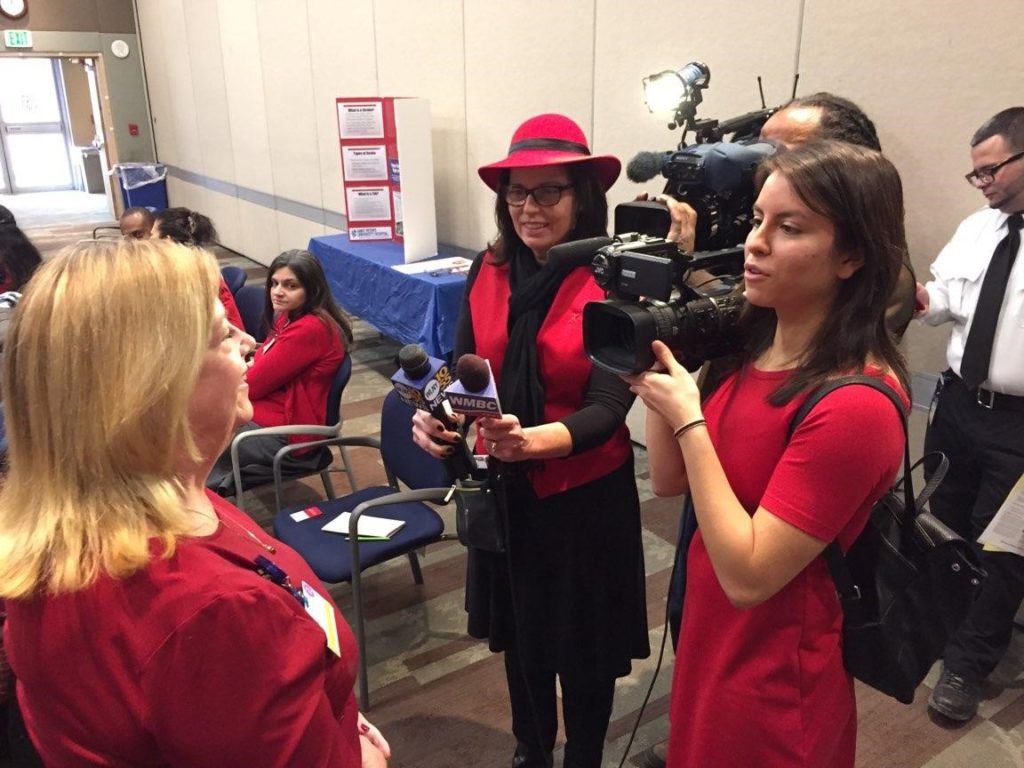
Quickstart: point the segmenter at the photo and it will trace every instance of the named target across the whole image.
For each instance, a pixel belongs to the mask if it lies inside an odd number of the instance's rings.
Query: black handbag
[[[497,553],[505,552],[505,528],[502,512],[490,478],[480,480],[469,479],[458,482],[455,495],[456,509],[456,530],[458,539],[463,545],[485,551]]]
[[[846,669],[857,679],[907,705],[913,702],[915,691],[944,650],[949,638],[964,620],[985,576],[975,547],[922,508],[949,467],[945,456],[919,497],[914,496],[908,443],[905,439],[903,477],[873,506],[868,522],[844,556],[837,542],[831,542],[824,552],[843,610],[843,656]],[[853,384],[867,385],[884,393],[899,411],[906,436],[907,416],[898,395],[880,380],[867,376],[849,376],[830,381],[815,391],[801,407],[790,424],[790,436],[803,418],[824,396],[838,388]]]

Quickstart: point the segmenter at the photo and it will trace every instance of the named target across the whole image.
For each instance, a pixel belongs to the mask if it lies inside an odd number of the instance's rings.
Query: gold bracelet
[[[702,418],[693,421],[677,428],[673,433],[673,437],[677,439],[687,432],[702,425],[706,425],[706,420]]]

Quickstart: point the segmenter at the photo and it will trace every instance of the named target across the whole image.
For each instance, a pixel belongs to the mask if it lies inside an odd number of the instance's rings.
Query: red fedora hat
[[[478,172],[484,183],[494,191],[498,190],[502,171],[506,169],[580,163],[592,163],[606,192],[618,178],[621,168],[620,160],[610,155],[592,155],[582,129],[572,120],[564,115],[549,113],[532,117],[521,124],[514,133],[506,158],[479,168]]]

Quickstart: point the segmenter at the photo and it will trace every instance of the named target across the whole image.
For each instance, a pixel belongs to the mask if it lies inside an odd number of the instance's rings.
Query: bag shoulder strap
[[[787,442],[810,411],[826,396],[837,389],[851,385],[867,386],[880,392],[887,396],[899,413],[904,433],[904,462],[903,483],[904,509],[909,515],[909,520],[901,520],[901,523],[912,522],[916,516],[917,508],[912,484],[907,410],[902,401],[893,389],[879,378],[860,374],[840,377],[828,381],[819,387],[807,398],[794,415],[790,423],[787,436]],[[841,601],[846,609],[849,603],[859,600],[860,595],[858,587],[854,581],[837,540],[833,540],[826,548],[823,553],[834,581]]]

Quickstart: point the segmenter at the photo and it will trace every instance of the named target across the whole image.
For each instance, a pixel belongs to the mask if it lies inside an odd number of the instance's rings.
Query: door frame
[[[121,211],[120,195],[115,194],[108,171],[119,161],[113,126],[108,106],[110,102],[109,91],[104,63],[104,56],[102,52],[93,50],[72,52],[0,52],[0,58],[40,58],[53,59],[55,66],[59,65],[57,59],[92,59],[95,72],[95,81],[98,92],[98,104],[93,105],[93,120],[102,143],[100,149],[101,164],[104,171],[104,185],[108,207],[115,220]],[[59,86],[62,90],[62,115],[66,107],[63,92],[62,78],[58,78]],[[12,193],[9,185],[5,194]],[[98,106],[99,114],[94,113]]]

